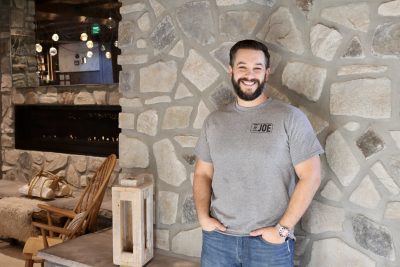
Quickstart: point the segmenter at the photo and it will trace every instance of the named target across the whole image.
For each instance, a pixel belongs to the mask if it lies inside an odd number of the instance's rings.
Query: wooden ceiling
[[[121,18],[119,11],[121,4],[118,0],[35,0],[36,11],[35,15],[36,29],[36,39],[43,41],[50,41],[52,33],[58,33],[60,37],[60,42],[79,41],[79,37],[82,32],[86,32],[89,33],[91,25],[94,23],[98,23],[101,27],[101,37],[94,37],[93,39],[99,38],[108,39],[114,36],[116,37],[118,29],[117,25]],[[109,16],[113,18],[115,25],[112,29],[106,27]]]

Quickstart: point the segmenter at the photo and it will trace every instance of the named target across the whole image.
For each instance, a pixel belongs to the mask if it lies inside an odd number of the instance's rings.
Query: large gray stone
[[[123,168],[144,168],[148,167],[149,163],[149,151],[147,145],[140,140],[139,139],[130,137],[120,133],[119,138],[119,165]]]
[[[118,27],[118,45],[121,47],[127,46],[131,44],[133,40],[134,34],[134,25],[132,21],[127,20],[123,20],[119,22]]]
[[[390,232],[387,228],[374,222],[363,215],[360,214],[353,217],[352,220],[353,231],[356,242],[362,247],[378,255],[389,259],[394,260],[394,253],[392,239]]]
[[[164,117],[162,124],[162,129],[177,129],[186,128],[189,126],[190,118],[193,107],[189,106],[174,106],[167,108],[165,112]]]
[[[393,139],[394,140],[397,147],[398,148],[400,149],[400,131],[389,131],[390,134]]]
[[[333,29],[321,24],[316,24],[311,30],[310,37],[311,49],[314,55],[318,57],[322,58],[328,61],[330,61],[333,59],[338,48],[341,44],[342,36],[337,30]]]
[[[165,9],[158,1],[154,0],[149,0],[149,2],[157,18],[158,17],[165,11]]]
[[[140,12],[146,10],[146,4],[144,3],[135,3],[131,4],[125,4],[120,8],[119,12],[123,15],[135,12]]]
[[[184,45],[182,40],[181,40],[171,49],[169,54],[176,57],[183,58],[184,56]]]
[[[339,201],[341,197],[342,194],[340,190],[335,184],[333,181],[328,181],[327,183],[321,192],[321,196],[322,196],[330,200],[337,201]]]
[[[215,33],[212,15],[208,1],[198,1],[186,3],[177,9],[176,13],[176,17],[180,26],[185,34],[191,39],[192,39],[203,45],[212,44],[215,40]]]
[[[161,50],[170,45],[176,38],[175,30],[170,16],[166,16],[155,28],[151,35],[150,34],[150,39],[154,48]]]
[[[262,30],[257,34],[257,38],[270,42],[283,47],[294,53],[299,54],[303,54],[304,50],[303,38],[301,32],[297,29],[296,24],[293,17],[288,8],[284,7],[279,7],[269,18]]]
[[[195,51],[196,50],[191,49],[182,70],[182,74],[201,91],[203,91],[216,81],[219,76],[218,71],[214,67]]]
[[[242,11],[229,11],[221,15],[220,15],[219,22],[220,30],[221,34],[226,34],[229,38],[233,38],[241,36],[244,34],[252,34],[257,24],[260,17],[260,14],[256,12]]]
[[[86,171],[87,167],[87,158],[86,156],[76,155],[70,155],[71,163],[78,172],[82,173]]]
[[[175,61],[170,61],[166,62],[158,62],[151,65],[147,67],[140,68],[140,92],[146,93],[147,92],[171,92],[175,85],[177,78],[177,66]]]
[[[172,250],[174,253],[181,254],[193,257],[200,257],[201,253],[202,235],[202,231],[200,227],[195,229],[187,231],[183,231],[177,234],[172,240]]]
[[[301,223],[302,228],[306,231],[314,234],[332,231],[333,232],[341,232],[343,229],[343,225],[345,218],[345,212],[343,209],[331,206],[326,205],[316,201],[313,201],[302,218]]]
[[[371,168],[371,170],[375,175],[378,179],[391,194],[396,195],[399,193],[400,193],[400,190],[396,183],[394,181],[392,177],[388,174],[383,165],[380,161],[377,161]]]
[[[351,65],[343,66],[339,68],[337,74],[338,76],[351,75],[363,74],[376,73],[381,73],[387,71],[388,67],[387,66],[367,65],[358,64],[354,65]]]
[[[135,92],[139,91],[137,90],[135,90],[135,78],[134,71],[130,70],[131,71],[125,71],[125,70],[119,72],[119,91],[126,97],[131,97],[135,96]]]
[[[228,70],[229,62],[229,54],[230,48],[235,44],[232,42],[223,42],[218,48],[211,52],[211,54],[217,61],[217,62],[221,64],[221,66],[225,68],[225,70]]]
[[[386,210],[385,208],[384,218],[389,220],[393,220],[400,221],[400,202],[398,201],[393,201],[395,202],[391,202],[387,203]]]
[[[124,55],[118,55],[117,62],[120,66],[121,65],[142,64],[148,62],[149,57],[147,54],[141,53],[124,53]]]
[[[157,133],[158,119],[158,115],[156,110],[148,110],[138,115],[137,130],[138,132],[146,134],[151,136],[155,136]]]
[[[216,0],[217,6],[222,6],[239,5],[244,4],[248,1],[246,0]]]
[[[349,200],[354,203],[358,205],[366,208],[373,209],[378,205],[381,199],[379,192],[376,189],[374,185],[369,176],[368,174],[366,177],[364,177],[359,186],[354,191],[350,196]]]
[[[337,238],[331,238],[327,239],[319,240],[313,243],[311,255],[311,259],[307,267],[336,267],[340,266],[357,267],[375,267],[376,265],[374,261],[370,258],[364,254],[349,246],[341,240]]]
[[[337,130],[327,137],[325,149],[327,161],[330,167],[344,186],[348,186],[352,181],[357,174],[360,168],[360,166],[357,160],[352,153],[352,151],[341,134]]]
[[[283,71],[282,78],[282,84],[286,86],[291,90],[303,95],[308,99],[312,101],[316,101],[320,98],[325,81],[326,77],[327,70],[326,69],[303,63],[299,62],[289,62],[286,66]]]
[[[70,164],[67,169],[66,178],[66,180],[67,182],[75,187],[79,188],[81,186],[80,183],[80,176],[78,172],[76,170],[74,166]]]
[[[363,154],[367,159],[369,158],[383,149],[384,149],[385,145],[383,141],[372,129],[368,129],[366,132],[357,139],[356,143],[359,148]]]
[[[118,124],[119,122],[118,128],[123,129],[135,129],[135,114],[133,113],[128,113],[120,112],[119,115]]]
[[[331,86],[330,95],[331,95],[330,102],[330,106],[331,114],[336,115],[357,116],[365,118],[379,119],[390,118],[391,116],[391,105],[392,101],[391,92],[391,82],[388,78],[366,79],[360,79],[337,83],[333,83]]]
[[[47,152],[49,153],[45,153],[46,161],[45,166],[45,170],[52,172],[55,172],[60,170],[64,168],[67,164],[68,160],[68,156],[64,154],[55,153]]]
[[[188,97],[192,97],[193,95],[186,86],[182,83],[177,87],[176,92],[174,98],[178,100],[179,99],[187,98]]]
[[[391,155],[388,164],[389,170],[388,170],[392,177],[400,177],[400,154],[394,154],[396,155]]]
[[[147,99],[145,101],[145,105],[151,105],[161,103],[169,103],[171,102],[171,98],[168,96],[158,96],[153,98]]]
[[[88,92],[80,92],[80,94],[79,92],[75,98],[74,103],[76,105],[83,105],[96,104],[96,102],[92,94]],[[41,95],[40,100],[40,102],[42,103],[43,99]]]
[[[373,51],[378,54],[392,56],[400,56],[400,37],[398,33],[400,29],[400,23],[393,22],[389,22],[384,24],[377,27],[374,34],[372,46],[373,46]]]
[[[197,216],[193,195],[191,195],[186,197],[184,203],[183,202],[182,217],[182,223],[192,224],[197,223]]]
[[[384,3],[381,4],[378,8],[378,14],[382,16],[400,16],[400,0],[394,0],[396,1],[391,1]]]
[[[179,195],[177,193],[165,191],[160,191],[158,194],[158,202],[157,200],[158,205],[159,223],[164,224],[170,225],[175,223],[177,214],[178,204]]]
[[[195,129],[199,129],[202,128],[203,123],[207,116],[209,115],[210,111],[207,107],[203,101],[200,101],[199,106],[198,104],[197,114],[193,124],[193,128]]]
[[[175,136],[174,139],[176,141],[183,147],[195,147],[196,143],[197,143],[198,137],[194,136],[186,135],[182,136]]]
[[[169,232],[170,231],[166,230],[155,229],[155,247],[160,249],[168,251],[170,250],[169,239]]]
[[[357,3],[341,6],[329,7],[322,10],[321,15],[322,18],[331,21],[349,28],[355,30],[366,32],[368,31],[370,21],[369,16],[370,18],[369,5],[366,3]]]
[[[364,57],[363,50],[362,51],[361,43],[358,37],[354,37],[351,41],[349,46],[343,55],[344,58],[359,58]]]
[[[137,24],[139,28],[142,32],[146,32],[150,30],[151,26],[151,18],[148,12],[146,12],[137,20]],[[164,33],[163,31],[162,33]]]
[[[182,162],[178,159],[173,145],[170,140],[166,139],[156,142],[153,146],[153,150],[157,165],[157,169],[159,178],[169,184],[174,186],[178,186],[186,180],[187,176],[186,169]]]

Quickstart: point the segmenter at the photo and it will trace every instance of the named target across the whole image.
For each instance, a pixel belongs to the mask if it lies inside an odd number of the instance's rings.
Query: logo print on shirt
[[[250,131],[252,133],[271,133],[273,129],[273,124],[271,123],[252,123]]]

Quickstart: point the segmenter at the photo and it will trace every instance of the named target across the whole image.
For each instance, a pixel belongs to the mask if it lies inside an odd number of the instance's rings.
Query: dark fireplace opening
[[[118,127],[118,117],[121,110],[121,106],[109,105],[15,105],[15,149],[57,152],[70,154],[74,154],[98,156],[106,156],[113,153],[118,155],[118,139],[120,131]]]

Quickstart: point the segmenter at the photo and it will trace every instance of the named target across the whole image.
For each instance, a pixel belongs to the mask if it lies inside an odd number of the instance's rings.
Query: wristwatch
[[[276,226],[278,232],[280,236],[286,239],[287,238],[289,238],[295,240],[295,236],[294,235],[290,230],[288,227],[283,226],[278,223]]]

